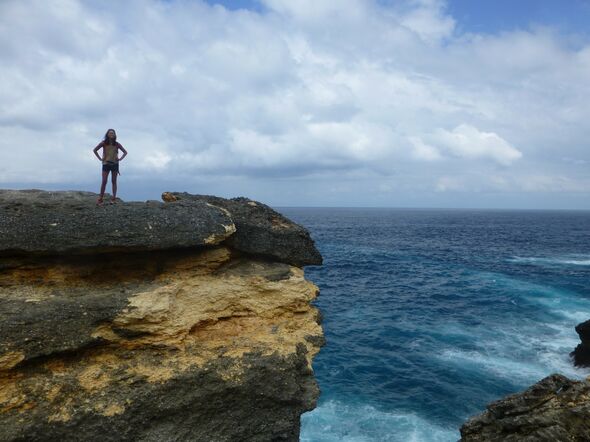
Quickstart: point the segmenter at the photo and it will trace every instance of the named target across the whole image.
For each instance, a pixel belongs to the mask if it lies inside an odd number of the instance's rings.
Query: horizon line
[[[521,208],[499,207],[426,207],[396,206],[299,206],[287,205],[289,206],[276,205],[272,205],[269,207],[287,209],[291,208],[306,209],[384,209],[407,210],[446,210],[459,211],[474,210],[490,211],[494,210],[501,211],[565,211],[590,212],[590,208]]]
[[[288,205],[267,203],[258,199],[249,197],[243,195],[239,196],[225,197],[213,194],[208,196],[214,196],[229,199],[239,197],[244,197],[261,203],[273,208],[327,209],[367,209],[372,210],[379,209],[402,210],[438,210],[461,211],[542,211],[564,212],[566,211],[573,212],[589,212],[590,208],[557,208],[535,207],[531,208],[517,207],[500,207],[496,206],[484,207],[417,206],[387,206],[383,205],[373,206],[354,205],[350,206],[332,205]],[[4,185],[8,184],[8,188],[1,185],[0,190],[13,190],[17,191],[28,190],[37,190],[49,192],[71,191],[97,193],[91,190],[73,189],[74,188],[64,189],[47,188],[46,186],[30,186],[17,184],[9,183],[4,183]],[[127,200],[120,198],[124,202],[143,202],[152,200],[161,201],[161,198],[144,198],[140,199],[134,198]]]

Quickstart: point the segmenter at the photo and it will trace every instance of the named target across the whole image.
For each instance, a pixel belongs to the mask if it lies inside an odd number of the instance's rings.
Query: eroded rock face
[[[590,380],[582,381],[574,381],[557,374],[545,378],[520,394],[512,395],[488,405],[487,410],[483,413],[470,419],[461,429],[462,442],[480,441],[501,442],[544,441],[548,442],[569,441],[590,441]]]
[[[253,254],[268,256],[298,266],[323,264],[321,255],[317,250],[308,232],[302,227],[294,223],[264,204],[244,198],[225,199],[213,196],[199,195],[194,195],[186,193],[166,192],[162,195],[163,201],[174,202],[174,204],[191,202],[197,204],[206,203],[227,210],[236,226],[236,234],[228,238],[227,242],[232,248]]]
[[[84,441],[241,441],[298,440],[300,414],[314,408],[319,393],[310,362],[324,341],[317,310],[311,303],[319,289],[304,278],[303,270],[286,262],[248,254],[228,246],[224,238],[220,243],[158,250],[142,245],[139,251],[110,250],[106,253],[80,252],[80,246],[64,252],[47,254],[48,248],[34,247],[35,253],[25,254],[22,247],[10,256],[14,243],[0,245],[7,252],[0,259],[0,441],[38,441],[61,440]],[[202,224],[200,208],[208,204],[173,202],[183,209],[161,209],[170,215],[178,210],[193,211],[194,224]],[[231,220],[231,215],[213,206],[213,222],[217,227]],[[206,223],[203,232],[224,232]],[[29,244],[50,244],[41,238]],[[104,208],[87,207],[93,211]]]
[[[590,367],[590,320],[584,322],[577,325],[575,329],[578,334],[580,338],[581,342],[571,354],[573,358],[575,365],[581,367]]]

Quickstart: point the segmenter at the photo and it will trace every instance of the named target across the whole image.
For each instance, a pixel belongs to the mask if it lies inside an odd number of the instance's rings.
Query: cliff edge
[[[490,404],[485,412],[472,418],[461,427],[461,442],[520,442],[524,441],[563,442],[581,442],[590,440],[590,378],[584,381],[575,381],[558,374],[554,374],[543,379],[523,392],[512,395]]]
[[[318,310],[311,305],[319,289],[304,278],[302,266],[321,263],[321,257],[307,231],[261,203],[242,198],[232,200],[181,193],[164,193],[164,202],[124,203],[96,208],[96,194],[82,192],[0,191],[0,441],[183,441],[194,440],[221,441],[298,441],[300,414],[315,407],[319,392],[310,363],[324,341]]]

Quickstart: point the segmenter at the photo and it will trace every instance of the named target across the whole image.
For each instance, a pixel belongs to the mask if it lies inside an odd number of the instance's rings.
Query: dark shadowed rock
[[[233,233],[235,228],[230,218],[225,211],[202,202],[187,204],[180,203],[172,205],[155,202],[122,202],[112,205],[96,206],[97,194],[75,191],[52,192],[37,190],[0,190],[0,254],[6,254],[17,252],[51,254],[123,250],[151,250],[199,246],[218,243]]]
[[[505,398],[490,404],[485,412],[472,418],[461,427],[462,442],[474,441],[502,442],[543,441],[549,442],[570,441],[590,441],[590,381],[573,381],[561,375],[555,374],[545,378],[523,392]]]
[[[229,213],[236,227],[236,233],[226,240],[226,244],[235,249],[253,254],[268,256],[298,266],[322,264],[322,258],[307,230],[286,218],[279,213],[264,204],[241,197],[228,199],[204,195],[195,195],[187,193],[165,192],[162,197],[165,201],[169,201],[172,205],[189,201],[196,203],[206,203],[226,209]]]
[[[114,375],[120,377],[120,382],[106,388],[103,392],[107,406],[96,411],[96,402],[76,404],[76,414],[58,415],[63,402],[56,398],[57,404],[48,404],[44,397],[29,397],[38,404],[27,413],[26,419],[18,419],[19,413],[15,411],[0,414],[0,440],[8,442],[41,442],[45,441],[102,442],[139,441],[149,442],[172,441],[246,441],[259,442],[276,441],[297,442],[299,438],[299,420],[302,413],[315,407],[319,391],[312,371],[307,368],[304,351],[302,347],[298,352],[283,359],[275,355],[246,354],[241,363],[247,368],[236,383],[219,376],[235,362],[222,357],[202,367],[194,367],[168,380],[154,383],[140,375],[125,375],[126,370],[132,371],[138,356],[132,351],[118,355],[124,361]],[[63,376],[59,383],[62,392],[81,390],[77,377]],[[166,360],[167,354],[163,351],[150,357]],[[74,356],[69,363],[76,364],[78,359]]]
[[[590,320],[584,322],[577,325],[575,329],[579,336],[581,340],[581,342],[571,354],[574,360],[574,365],[581,367],[590,367]]]
[[[110,321],[127,305],[128,299],[124,296],[117,296],[116,290],[105,291],[75,290],[63,290],[60,296],[53,295],[47,302],[32,302],[26,299],[10,299],[0,298],[0,355],[10,354],[10,350],[17,349],[21,352],[18,363],[43,356],[76,350],[98,343],[100,339],[93,337],[92,333],[100,323]],[[0,369],[3,368],[3,362],[0,357]]]

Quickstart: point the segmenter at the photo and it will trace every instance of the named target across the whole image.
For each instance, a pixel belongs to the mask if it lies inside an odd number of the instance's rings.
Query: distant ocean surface
[[[306,276],[322,289],[316,304],[323,312],[327,344],[313,362],[322,393],[317,409],[302,416],[302,442],[355,441],[457,441],[460,426],[468,417],[483,411],[487,403],[526,387],[555,371],[577,379],[590,375],[590,370],[574,369],[568,355],[579,342],[573,326],[590,318],[590,212],[533,211],[281,208],[277,210],[309,229],[324,258],[324,266],[306,267]]]

